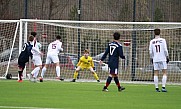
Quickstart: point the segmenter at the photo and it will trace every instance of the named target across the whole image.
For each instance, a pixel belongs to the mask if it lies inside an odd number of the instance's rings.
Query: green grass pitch
[[[105,83],[77,82],[76,83],[57,81],[45,81],[42,83],[32,83],[28,81],[24,81],[23,83],[19,83],[15,80],[0,80],[0,109],[8,109],[12,108],[21,109],[57,109],[55,108],[62,109],[181,109],[181,85],[167,85],[167,93],[160,92],[160,93],[155,92],[153,84],[149,85],[137,84],[122,84],[127,90],[118,93],[116,85],[113,82],[109,87],[109,92],[103,92],[101,91]]]

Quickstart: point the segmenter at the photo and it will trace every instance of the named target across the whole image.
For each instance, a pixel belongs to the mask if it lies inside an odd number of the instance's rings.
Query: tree
[[[162,22],[163,20],[163,14],[161,10],[162,9],[156,8],[155,11],[154,21],[157,22]]]
[[[77,10],[78,10],[75,4],[70,10],[69,16],[69,20],[78,20],[78,14]]]
[[[0,0],[0,8],[1,6],[0,11],[0,19],[8,19],[7,16],[8,18],[8,14],[7,13],[9,9],[9,5],[11,0]]]

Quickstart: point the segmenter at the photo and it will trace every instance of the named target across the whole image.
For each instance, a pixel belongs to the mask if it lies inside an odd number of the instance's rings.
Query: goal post
[[[65,80],[69,80],[73,78],[73,74],[77,63],[79,58],[78,54],[83,55],[84,49],[90,49],[90,56],[93,57],[94,62],[98,76],[99,76],[100,80],[106,80],[108,73],[107,59],[104,61],[105,65],[99,65],[99,61],[109,42],[113,40],[112,36],[114,32],[119,32],[121,35],[120,43],[122,44],[124,53],[126,57],[125,61],[120,59],[119,68],[119,77],[121,81],[131,82],[140,81],[153,81],[153,67],[150,63],[149,54],[149,44],[150,40],[154,38],[153,29],[157,28],[161,29],[161,37],[166,39],[168,45],[169,57],[171,61],[181,61],[181,23],[171,22],[124,22],[102,21],[81,21],[59,20],[48,20],[26,19],[20,19],[20,33],[19,42],[27,42],[27,36],[33,31],[37,31],[37,37],[42,46],[41,51],[45,54],[42,56],[43,64],[44,65],[46,57],[47,49],[49,43],[55,40],[56,35],[61,35],[62,39],[64,51],[59,54],[61,73]],[[181,82],[181,68],[174,64],[170,64],[168,71],[168,82],[173,83],[177,83]],[[93,76],[88,70],[84,70],[79,72],[79,77],[78,81],[84,80],[85,81],[95,81]],[[47,71],[45,74],[45,79],[53,79],[56,77],[55,68],[54,64],[50,64],[47,69]],[[30,61],[27,65],[26,73],[30,73],[33,69],[33,65]],[[161,79],[161,72],[159,76]],[[10,67],[9,69],[14,69]],[[19,45],[23,45],[18,43]]]

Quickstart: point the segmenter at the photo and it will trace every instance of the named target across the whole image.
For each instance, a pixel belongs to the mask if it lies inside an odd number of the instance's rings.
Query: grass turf
[[[75,82],[77,83],[54,81],[45,81],[42,83],[32,83],[28,81],[24,81],[23,83],[19,83],[14,80],[0,80],[0,108],[21,108],[25,107],[24,109],[28,108],[31,109],[36,107],[38,109],[49,108],[72,109],[179,109],[181,106],[181,86],[177,85],[178,86],[172,85],[167,85],[168,93],[159,92],[155,92],[154,85],[130,84],[122,84],[127,90],[120,92],[118,92],[117,88],[113,82],[109,87],[109,92],[103,92],[101,91],[105,83],[91,83]]]

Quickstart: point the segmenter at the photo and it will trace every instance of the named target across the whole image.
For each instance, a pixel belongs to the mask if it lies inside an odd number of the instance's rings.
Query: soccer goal
[[[168,46],[169,53],[169,57],[171,61],[181,61],[181,23],[155,22],[119,22],[97,21],[80,21],[58,20],[42,20],[24,19],[20,19],[19,38],[16,38],[18,42],[13,45],[13,48],[21,48],[22,44],[27,41],[27,36],[33,31],[37,32],[37,37],[42,46],[41,50],[44,54],[42,57],[43,65],[45,62],[48,44],[55,40],[56,35],[61,35],[62,39],[64,51],[59,54],[60,63],[61,71],[61,76],[65,78],[65,80],[69,80],[73,78],[73,74],[78,60],[83,54],[84,49],[90,49],[90,56],[93,57],[96,70],[100,80],[106,80],[108,73],[107,59],[103,62],[106,64],[100,65],[98,63],[106,48],[108,43],[113,40],[112,34],[115,32],[119,32],[121,35],[120,43],[122,44],[126,60],[120,60],[119,67],[119,77],[121,81],[131,82],[140,81],[138,82],[147,81],[153,81],[153,65],[150,64],[149,53],[148,49],[150,40],[154,38],[153,29],[157,28],[161,29],[161,37],[165,38],[167,42]],[[168,82],[173,83],[177,83],[181,82],[181,69],[179,65],[170,63],[168,66]],[[84,70],[79,72],[78,81],[95,81],[93,76],[88,70]],[[53,79],[56,77],[55,68],[54,64],[50,64],[45,75],[45,79]],[[16,66],[11,66],[11,58],[9,64],[7,71],[17,75],[17,68],[12,68]],[[30,73],[33,69],[33,65],[31,61],[27,65],[26,73]],[[160,77],[161,79],[161,72]]]

